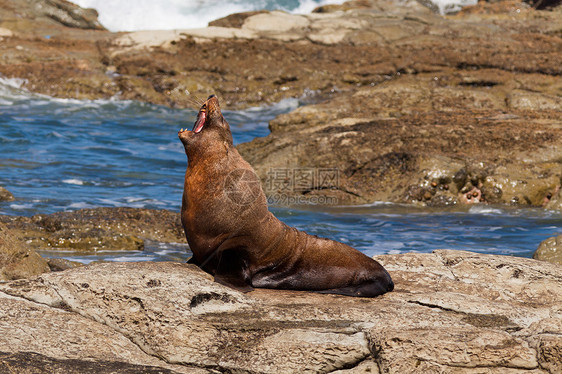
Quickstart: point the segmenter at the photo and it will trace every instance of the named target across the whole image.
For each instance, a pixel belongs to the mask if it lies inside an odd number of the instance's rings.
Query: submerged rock
[[[43,275],[35,279],[0,284],[0,339],[0,343],[8,357],[24,357],[25,352],[35,352],[33,363],[44,368],[50,361],[59,363],[63,360],[100,360],[111,368],[114,364],[155,366],[178,372],[201,372],[214,371],[270,373],[331,372],[416,373],[421,370],[431,372],[513,372],[556,373],[561,369],[562,327],[562,269],[558,266],[529,259],[476,254],[471,252],[439,250],[431,254],[384,255],[375,257],[390,271],[396,283],[395,291],[373,299],[354,298],[305,292],[258,289],[245,295],[215,283],[211,277],[192,265],[175,263],[103,263]]]
[[[26,278],[50,271],[47,261],[33,250],[26,248],[6,226],[0,223],[0,281],[13,280],[15,279]]]
[[[534,254],[533,253],[533,258],[538,260],[547,261],[556,264],[562,265],[562,234],[557,236],[548,238],[541,242],[538,248]]]
[[[11,201],[15,200],[15,199],[12,193],[11,193],[6,189],[4,187],[0,186],[0,202],[5,201]]]

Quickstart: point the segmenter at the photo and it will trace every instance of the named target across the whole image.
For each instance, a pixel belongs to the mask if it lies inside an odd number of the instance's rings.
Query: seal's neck
[[[220,141],[209,142],[202,146],[194,147],[186,147],[186,153],[188,160],[188,166],[203,164],[212,166],[215,163],[228,158],[233,149],[235,149],[231,142],[225,141]]]

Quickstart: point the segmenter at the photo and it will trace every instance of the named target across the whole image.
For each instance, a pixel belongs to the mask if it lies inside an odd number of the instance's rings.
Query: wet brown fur
[[[181,217],[187,240],[194,254],[192,261],[214,276],[216,281],[244,291],[250,291],[254,287],[316,291],[354,296],[373,297],[392,290],[394,286],[390,276],[380,264],[352,247],[338,242],[306,234],[282,223],[268,210],[266,198],[254,170],[240,155],[233,144],[230,128],[220,111],[218,100],[212,95],[202,106],[199,116],[206,115],[205,124],[201,132],[181,131],[178,135],[184,145],[188,159],[182,203]],[[231,195],[233,191],[243,193]]]

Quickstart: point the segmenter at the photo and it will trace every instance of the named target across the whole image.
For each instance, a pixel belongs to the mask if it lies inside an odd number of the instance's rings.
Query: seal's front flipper
[[[240,251],[234,250],[228,250],[221,253],[220,256],[219,262],[214,274],[216,282],[235,289],[242,292],[249,292],[255,289],[249,284],[249,277],[247,273],[247,266]]]
[[[192,264],[193,264],[199,267],[201,267],[201,264],[196,260],[194,256],[193,256],[185,263]]]

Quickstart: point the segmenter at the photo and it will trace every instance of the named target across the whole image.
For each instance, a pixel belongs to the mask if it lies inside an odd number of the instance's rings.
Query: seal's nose
[[[218,99],[216,95],[212,95],[206,100],[205,104],[204,104],[208,113],[208,117],[211,118],[221,113]]]

